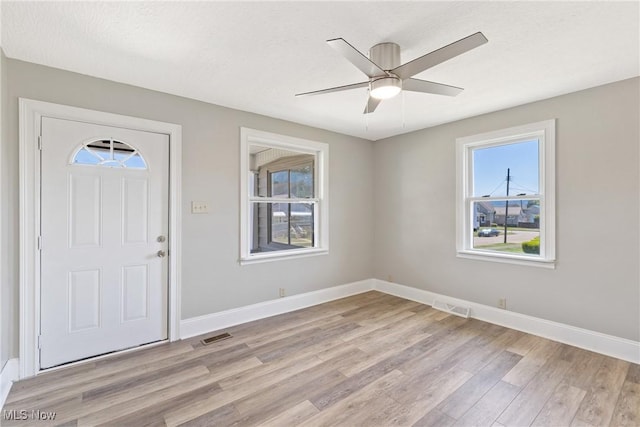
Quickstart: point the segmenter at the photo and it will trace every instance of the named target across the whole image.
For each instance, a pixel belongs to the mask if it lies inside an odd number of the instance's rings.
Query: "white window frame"
[[[555,119],[548,120],[456,139],[456,226],[457,256],[463,258],[551,268],[555,268],[555,216]],[[534,198],[540,200],[540,256],[534,256],[473,249],[473,231],[474,221],[472,209],[473,202],[486,200],[486,198],[473,196],[472,153],[474,149],[491,147],[537,139],[539,143],[539,194]],[[503,198],[510,200],[528,200],[533,197],[529,196],[509,196]]]
[[[310,256],[327,254],[329,250],[329,209],[328,186],[329,182],[328,171],[329,145],[325,143],[241,127],[240,162],[240,257],[239,261],[241,265]],[[251,174],[250,167],[250,148],[253,144],[314,155],[315,159],[314,175],[315,197],[311,199],[278,199],[263,197],[254,197],[250,190],[251,186],[249,178]],[[310,248],[289,249],[278,251],[251,253],[250,242],[252,216],[250,214],[250,206],[257,201],[280,202],[298,202],[302,203],[312,201],[317,205],[316,211],[318,215],[314,222],[314,247]]]

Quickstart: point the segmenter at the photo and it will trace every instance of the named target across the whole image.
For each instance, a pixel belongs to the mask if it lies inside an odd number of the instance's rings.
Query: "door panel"
[[[44,117],[42,121],[41,208],[41,233],[42,237],[41,262],[41,368],[50,367],[167,338],[168,263],[166,257],[157,257],[158,250],[167,251],[168,239],[159,242],[158,236],[168,236],[168,157],[169,141],[166,135]],[[83,146],[82,155],[90,157],[92,152],[106,158],[93,164],[73,164],[73,155]],[[126,161],[126,157],[139,155],[126,149],[132,146],[145,161]],[[94,141],[107,141],[107,148],[93,144],[86,148],[87,142]],[[126,144],[109,143],[113,139]]]
[[[146,179],[123,178],[122,183],[123,228],[123,245],[146,243],[148,239],[148,225],[147,221],[148,217],[148,183]]]
[[[70,230],[69,237],[69,248],[86,247],[100,247],[102,225],[101,216],[101,190],[102,186],[101,177],[71,173],[69,176],[69,186],[68,195],[69,203],[68,228]]]
[[[122,323],[133,320],[144,319],[148,317],[148,294],[149,290],[148,281],[148,265],[138,265],[136,266],[129,266],[123,267],[123,289],[122,293],[123,299],[122,303],[123,311]]]
[[[76,332],[100,327],[100,270],[94,270],[69,272],[68,290],[69,300],[68,306],[69,332]]]

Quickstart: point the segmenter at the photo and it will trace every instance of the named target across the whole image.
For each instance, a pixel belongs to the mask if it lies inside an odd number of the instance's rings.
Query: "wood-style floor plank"
[[[453,316],[416,302],[376,292],[369,292],[214,332],[206,336],[228,331],[233,338],[205,346],[196,337],[112,356],[53,371],[14,384],[0,419],[1,426],[115,426],[119,427],[202,426],[358,426],[375,427],[398,426],[579,426],[640,426],[640,366],[481,321]],[[5,414],[20,410],[56,412],[55,421],[9,420]]]
[[[306,400],[284,411],[260,424],[259,427],[269,427],[292,426],[296,426],[306,422],[311,417],[319,413],[318,409],[313,404],[307,400]]]
[[[436,408],[428,412],[420,419],[413,424],[413,427],[447,427],[451,426],[455,423],[455,419],[442,412]]]
[[[473,376],[459,388],[438,405],[438,409],[454,419],[458,419],[472,407],[487,392],[497,384],[500,380],[514,365],[518,363],[522,356],[506,351],[504,351],[491,362]]]
[[[631,364],[628,371],[626,380],[638,384],[640,384],[640,365],[636,364]]]
[[[618,426],[640,426],[640,415],[638,412],[638,408],[640,408],[640,384],[626,380],[622,387],[613,415],[611,425]]]
[[[505,425],[531,425],[534,420],[559,383],[570,366],[570,362],[559,359],[555,359],[551,358],[546,364],[542,366],[538,373],[522,390],[497,421]]]
[[[587,391],[569,385],[568,381],[564,381],[556,387],[554,392],[535,419],[532,425],[541,427],[544,426],[557,426],[569,425],[574,417]]]
[[[575,417],[576,419],[596,426],[607,425],[610,423],[616,403],[617,401],[629,367],[629,363],[624,361],[611,358],[606,358],[603,362],[595,377],[594,381],[590,385],[586,395]]]
[[[535,339],[528,341],[533,344],[529,350],[525,352],[524,356],[516,366],[505,376],[503,380],[519,387],[523,387],[536,376],[542,367],[556,350],[560,349],[560,344],[540,337],[535,337]]]
[[[462,416],[460,417],[454,425],[457,426],[488,426],[493,424],[504,410],[516,397],[521,389],[516,386],[506,382],[500,381],[490,390],[471,408]]]
[[[400,371],[394,370],[369,383],[363,387],[346,395],[343,399],[335,400],[334,405],[327,405],[325,410],[321,410],[318,414],[308,420],[305,424],[312,426],[342,425],[354,419],[357,415],[362,413],[367,408],[372,408],[378,406],[386,407],[390,404],[396,403],[388,396],[388,390],[401,379],[403,375]]]

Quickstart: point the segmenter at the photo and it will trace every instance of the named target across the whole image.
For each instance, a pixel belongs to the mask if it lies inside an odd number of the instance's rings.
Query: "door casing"
[[[182,127],[180,125],[74,107],[28,99],[19,98],[19,196],[20,240],[19,269],[20,273],[19,292],[20,303],[19,350],[20,379],[36,375],[40,372],[39,350],[38,345],[40,326],[40,258],[39,243],[40,217],[40,153],[41,117],[49,117],[165,134],[169,136],[169,243],[168,338],[170,342],[180,339],[181,212],[180,208]]]

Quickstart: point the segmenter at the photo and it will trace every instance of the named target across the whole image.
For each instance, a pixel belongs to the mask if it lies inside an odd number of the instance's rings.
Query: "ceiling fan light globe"
[[[402,82],[399,78],[392,76],[388,76],[371,81],[370,86],[370,96],[377,99],[387,99],[391,98],[395,96],[401,91],[402,87]]]

